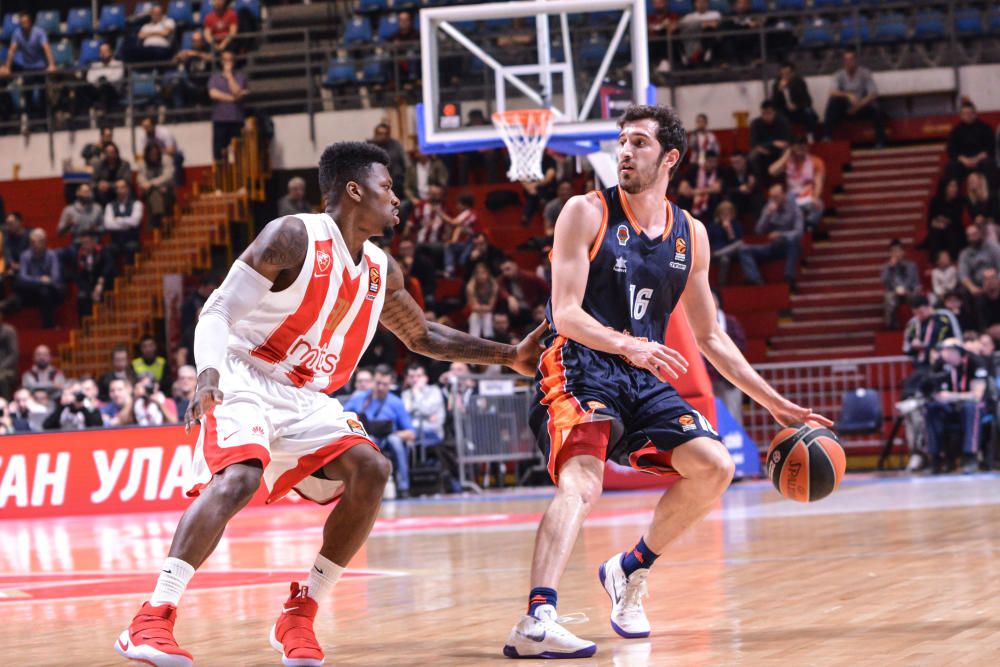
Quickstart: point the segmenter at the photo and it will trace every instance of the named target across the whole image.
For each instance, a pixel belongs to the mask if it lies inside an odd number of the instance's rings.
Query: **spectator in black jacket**
[[[56,409],[45,421],[43,425],[45,430],[80,430],[86,428],[103,426],[103,419],[96,407],[87,399],[79,382],[74,382],[66,385],[61,394],[60,402]]]
[[[773,86],[771,100],[777,110],[785,115],[791,123],[805,127],[810,136],[810,143],[818,128],[819,118],[813,107],[812,99],[804,78],[797,73],[795,64],[791,62],[784,62],[781,67],[778,76]]]
[[[15,276],[18,272],[21,255],[29,246],[29,235],[23,224],[23,217],[21,213],[15,211],[8,214],[5,219],[4,237],[4,245],[3,249],[6,273],[10,276]]]
[[[789,145],[792,135],[789,123],[783,116],[779,115],[773,102],[766,99],[761,105],[761,116],[752,121],[749,128],[750,134],[750,147],[749,162],[752,170],[758,178],[762,178],[767,174],[767,170],[771,163],[778,159]]]
[[[0,307],[0,397],[10,398],[14,389],[17,385],[17,368],[19,360],[19,348],[17,332],[15,328],[4,321],[4,310]]]
[[[962,102],[960,113],[960,121],[951,131],[948,138],[947,147],[949,161],[945,174],[962,179],[971,172],[978,171],[984,173],[992,184],[995,168],[995,147],[993,129],[978,117],[976,109],[972,102],[966,100]]]
[[[110,287],[113,278],[114,262],[108,250],[100,244],[96,234],[90,233],[81,236],[74,272],[74,276],[78,289],[78,313],[81,318],[90,315],[94,303],[100,303],[105,290]]]

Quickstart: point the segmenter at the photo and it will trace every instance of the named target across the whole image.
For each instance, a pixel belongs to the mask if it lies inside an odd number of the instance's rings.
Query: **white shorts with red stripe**
[[[339,401],[321,393],[281,384],[267,377],[247,362],[229,355],[224,369],[220,369],[220,389],[223,393],[223,402],[203,417],[187,491],[188,496],[197,495],[211,480],[215,473],[234,463],[255,459],[260,460],[264,467],[263,479],[269,492],[267,502],[278,500],[293,489],[304,498],[326,505],[343,492],[342,482],[311,476],[314,472],[356,445],[370,446],[379,451],[369,438],[355,413],[344,411]]]

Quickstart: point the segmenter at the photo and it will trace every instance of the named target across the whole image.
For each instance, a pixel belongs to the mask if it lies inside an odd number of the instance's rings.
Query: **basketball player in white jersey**
[[[533,375],[541,351],[538,330],[516,347],[486,341],[425,320],[423,312],[405,290],[399,265],[368,239],[398,221],[399,200],[393,193],[387,153],[372,144],[351,142],[329,145],[319,161],[319,183],[328,206],[324,213],[290,216],[271,221],[234,264],[225,280],[204,305],[194,336],[199,384],[184,423],[202,422],[188,494],[197,497],[181,518],[154,591],[116,643],[118,654],[160,667],[190,667],[194,658],[172,636],[178,602],[194,573],[216,547],[229,520],[251,499],[263,479],[271,503],[292,491],[321,504],[340,499],[325,523],[322,546],[305,582],[292,582],[290,595],[269,635],[285,666],[308,667],[323,665],[324,653],[312,630],[316,612],[372,529],[390,471],[387,460],[369,438],[355,414],[344,412],[339,402],[328,395],[346,384],[380,321],[414,352],[439,359],[481,364],[504,364],[525,375]]]

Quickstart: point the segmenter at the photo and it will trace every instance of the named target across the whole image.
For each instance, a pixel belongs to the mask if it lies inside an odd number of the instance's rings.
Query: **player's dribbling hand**
[[[811,411],[810,409],[799,406],[785,399],[781,399],[780,403],[774,406],[769,406],[768,409],[776,421],[783,426],[789,426],[793,424],[801,424],[807,421],[814,422],[826,427],[831,427],[833,424],[832,420]]]
[[[516,347],[515,360],[508,366],[513,370],[524,376],[533,377],[536,373],[539,357],[545,349],[541,341],[549,326],[547,322],[543,322],[524,338]]]
[[[688,362],[679,352],[657,342],[633,339],[623,356],[631,365],[648,371],[660,380],[665,381],[679,378],[680,374],[686,373],[688,368]]]
[[[192,424],[197,421],[215,406],[221,404],[223,400],[223,393],[215,386],[206,386],[198,388],[186,411],[184,420],[185,432],[189,434]]]

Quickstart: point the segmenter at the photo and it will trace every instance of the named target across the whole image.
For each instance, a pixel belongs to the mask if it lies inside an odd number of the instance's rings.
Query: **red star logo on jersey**
[[[322,250],[317,250],[315,259],[316,269],[314,273],[314,277],[321,277],[329,273],[332,262],[330,254]]]

